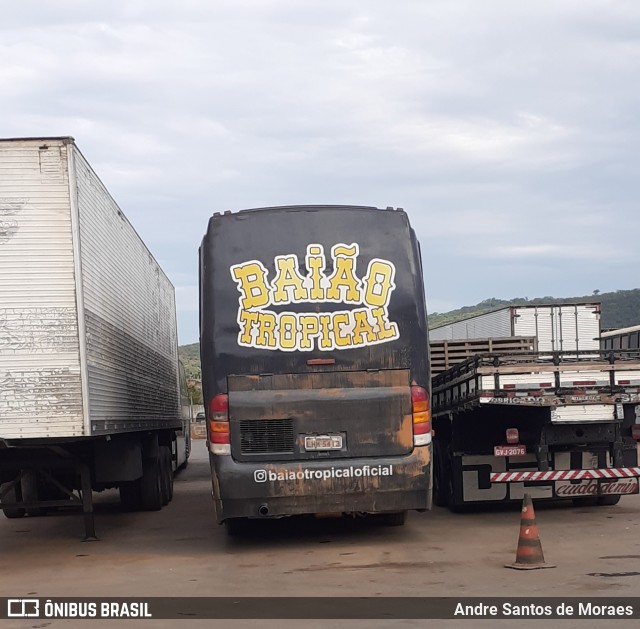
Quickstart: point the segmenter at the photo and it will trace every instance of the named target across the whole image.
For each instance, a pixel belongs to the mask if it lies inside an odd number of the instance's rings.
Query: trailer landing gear
[[[52,448],[9,448],[4,451],[0,466],[0,470],[18,471],[13,479],[2,484],[0,491],[0,504],[6,518],[34,517],[42,515],[48,510],[73,505],[82,507],[85,534],[83,541],[96,541],[90,469],[85,463],[60,447]],[[75,492],[52,474],[56,472],[62,472],[62,478],[66,475],[79,480],[80,489]]]

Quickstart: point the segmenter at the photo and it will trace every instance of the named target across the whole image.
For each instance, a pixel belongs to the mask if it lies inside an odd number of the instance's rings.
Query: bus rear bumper
[[[414,447],[411,454],[405,456],[295,462],[259,463],[238,463],[229,456],[218,456],[210,454],[213,494],[218,522],[233,518],[268,518],[307,514],[340,513],[379,513],[431,509],[431,446]]]

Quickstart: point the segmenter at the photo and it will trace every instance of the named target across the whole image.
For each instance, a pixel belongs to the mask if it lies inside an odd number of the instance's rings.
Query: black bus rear
[[[430,509],[430,424],[427,325],[419,246],[404,211],[342,206],[301,206],[258,209],[212,216],[200,252],[200,300],[201,360],[214,498],[219,522],[239,518],[279,517],[297,514],[356,513],[404,514],[408,509]]]

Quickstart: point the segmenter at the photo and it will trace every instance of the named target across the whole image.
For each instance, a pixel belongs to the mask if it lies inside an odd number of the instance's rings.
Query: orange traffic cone
[[[520,532],[515,562],[511,564],[507,564],[505,567],[525,570],[529,569],[552,568],[556,566],[545,563],[537,526],[531,496],[525,493],[522,509]]]

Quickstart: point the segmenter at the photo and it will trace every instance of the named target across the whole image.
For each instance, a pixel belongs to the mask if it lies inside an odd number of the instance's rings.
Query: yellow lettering
[[[329,279],[329,287],[327,291],[327,299],[334,301],[343,301],[346,303],[360,303],[360,298],[359,281],[355,274],[356,259],[359,251],[357,243],[350,246],[339,244],[332,247],[332,257],[334,261],[335,268],[334,272]],[[341,298],[342,288],[346,288],[346,295],[344,299]]]
[[[352,345],[352,335],[349,333],[345,335],[343,333],[343,329],[349,327],[349,317],[347,313],[336,313],[332,315],[333,330],[336,347],[347,347]]]
[[[279,316],[279,323],[278,327],[279,335],[279,342],[280,348],[286,350],[295,349],[297,337],[297,320],[295,315],[284,313]]]
[[[288,256],[280,256],[275,259],[276,265],[276,276],[272,283],[274,288],[273,298],[275,303],[289,303],[292,301],[298,302],[308,300],[308,292],[303,283],[304,279],[299,275],[297,269],[298,265],[297,256],[292,255]],[[289,289],[293,288],[293,298],[290,297]]]
[[[319,302],[324,301],[324,289],[322,286],[322,279],[324,279],[325,259],[322,246],[318,245],[310,245],[307,247],[306,264],[309,271],[308,277],[311,281],[310,297],[310,301],[314,302]]]
[[[379,340],[384,340],[398,338],[398,329],[396,323],[391,323],[388,321],[386,312],[384,308],[376,308],[371,311],[373,315],[376,319],[379,330],[377,336]]]
[[[319,314],[320,332],[320,349],[331,349],[333,345],[330,333],[331,329],[331,315],[327,314]]]
[[[241,296],[241,308],[246,309],[259,308],[269,304],[269,289],[266,282],[267,271],[260,262],[250,262],[231,267],[231,273],[238,286]]]
[[[355,325],[353,333],[354,345],[361,345],[366,343],[364,342],[372,342],[376,340],[376,335],[368,319],[367,310],[355,310],[353,313],[355,320]],[[366,341],[362,336],[366,336]]]
[[[268,311],[258,312],[258,334],[255,341],[256,346],[260,346],[272,348],[276,348],[277,346],[275,331],[277,319],[274,313]]]
[[[251,312],[244,310],[240,310],[239,315],[239,322],[241,327],[241,331],[239,337],[239,343],[242,345],[251,345],[252,339],[252,331],[253,325],[257,323],[259,313],[255,312]]]
[[[311,315],[299,315],[298,321],[301,331],[300,350],[309,350],[313,348],[312,338],[318,336],[319,332],[319,324],[318,317],[315,313]]]
[[[369,265],[367,275],[364,279],[365,287],[365,294],[364,299],[365,303],[373,307],[384,307],[388,305],[390,294],[395,288],[393,281],[395,272],[394,268],[390,263],[380,260],[372,260]]]
[[[337,243],[331,250],[333,267],[328,277],[324,247],[319,244],[308,244],[305,255],[306,275],[301,275],[296,254],[275,256],[275,278],[270,284],[267,269],[260,261],[254,260],[232,266],[230,271],[240,293],[238,315],[238,343],[244,346],[291,351],[329,350],[363,346],[399,338],[398,324],[389,320],[388,305],[395,286],[395,266],[386,260],[373,259],[369,262],[366,275],[362,280],[356,275],[359,247],[357,243],[349,244]],[[318,312],[322,307],[304,308],[304,313],[285,312],[277,313],[264,307],[272,304],[301,303],[317,304],[327,301],[350,304],[362,304],[360,308],[335,312]]]

